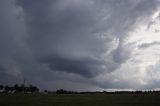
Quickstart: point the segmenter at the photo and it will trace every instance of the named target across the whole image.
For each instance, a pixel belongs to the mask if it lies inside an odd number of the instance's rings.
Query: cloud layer
[[[0,66],[5,68],[5,76],[12,76],[15,82],[25,79],[27,79],[28,83],[32,83],[36,84],[42,88],[56,89],[62,87],[65,89],[92,90],[112,88],[117,89],[123,88],[128,89],[139,89],[139,86],[143,89],[143,84],[136,82],[132,79],[122,78],[124,76],[120,73],[123,69],[125,75],[130,74],[130,64],[138,64],[136,63],[130,62],[133,57],[134,45],[126,41],[130,36],[129,34],[141,25],[147,22],[151,19],[152,14],[156,12],[159,6],[159,0],[123,0],[119,1],[115,0],[102,0],[98,1],[94,0],[46,0],[2,0],[0,8],[1,17],[0,22],[2,23],[0,26],[0,52]],[[1,78],[2,83],[12,83],[5,78]],[[141,70],[135,67],[135,68],[131,70]],[[72,87],[68,85],[75,85],[78,87]],[[129,85],[133,82],[136,85]],[[50,85],[54,82],[54,86]],[[145,44],[146,46],[150,46]]]

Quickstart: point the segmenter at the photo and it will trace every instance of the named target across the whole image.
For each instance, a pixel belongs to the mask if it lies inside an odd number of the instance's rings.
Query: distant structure
[[[35,86],[31,85],[27,86],[24,86],[24,82],[23,84],[19,86],[18,84],[13,85],[15,86],[11,86],[5,85],[7,86],[0,85],[0,93],[38,93],[39,91],[39,89]]]
[[[25,81],[25,78],[23,82],[24,86],[25,86],[26,79]]]
[[[25,94],[25,82],[26,80],[24,78],[23,83],[24,86],[23,87],[23,91]]]

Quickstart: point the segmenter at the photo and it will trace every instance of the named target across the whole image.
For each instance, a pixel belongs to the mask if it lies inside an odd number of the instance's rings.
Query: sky
[[[7,85],[22,84],[25,79],[27,84],[32,84],[37,86],[41,89],[53,90],[62,89],[78,91],[125,90],[153,90],[160,89],[160,0],[0,0],[0,84]]]

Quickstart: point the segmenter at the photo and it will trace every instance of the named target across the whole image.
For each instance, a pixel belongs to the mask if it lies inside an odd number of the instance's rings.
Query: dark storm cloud
[[[0,66],[0,71],[4,71],[6,69],[2,66]]]
[[[91,7],[90,6],[89,8],[90,4],[88,5],[82,2],[77,3],[73,1],[65,1],[64,3],[61,1],[57,2],[53,2],[49,0],[47,2],[42,0],[43,1],[39,1],[35,0],[36,1],[32,1],[32,5],[30,5],[30,1],[20,1],[19,4],[22,5],[27,16],[27,20],[29,24],[29,26],[30,32],[32,36],[29,37],[29,41],[30,45],[34,52],[37,58],[44,58],[48,56],[46,55],[52,55],[57,53],[59,56],[59,58],[50,58],[53,59],[51,63],[47,61],[44,62],[48,63],[50,68],[57,71],[64,71],[83,75],[84,76],[94,76],[91,74],[96,73],[93,75],[95,75],[103,69],[99,68],[101,67],[100,60],[96,59],[93,59],[98,57],[105,51],[104,44],[105,40],[98,38],[96,34],[92,33],[93,30],[97,20],[97,17],[94,17],[95,13],[100,14],[99,13],[91,9],[95,9]],[[80,4],[78,3],[82,3],[82,7]],[[55,57],[57,56],[52,56]],[[87,58],[89,59],[84,59]],[[43,59],[46,60],[48,59]]]
[[[60,0],[59,1],[45,0],[18,0],[18,5],[22,6],[23,9],[26,16],[27,23],[29,30],[30,35],[28,40],[29,44],[38,60],[42,58],[45,60],[48,60],[48,58],[51,54],[54,57],[49,60],[51,61],[44,61],[42,62],[48,64],[49,68],[56,71],[66,71],[64,72],[79,74],[83,76],[90,76],[97,75],[103,71],[109,72],[113,71],[129,58],[129,52],[125,52],[128,51],[123,49],[122,45],[124,37],[128,31],[132,27],[131,25],[135,22],[139,15],[143,16],[153,11],[152,7],[156,5],[156,1],[151,2],[147,1],[138,1],[134,2],[130,0],[118,2],[114,0],[103,0],[99,1],[91,0],[84,1],[76,0],[68,0],[64,1]],[[112,59],[106,58],[105,64],[102,55],[107,52],[108,48],[112,46],[111,41],[115,38],[120,39],[120,43],[117,49],[113,51],[111,55]],[[55,59],[54,53],[60,55]],[[104,35],[104,38],[100,37]]]
[[[115,62],[120,64],[125,62],[130,56],[130,54],[129,50],[125,49],[122,45],[119,45],[119,47],[117,49],[112,52],[113,58],[113,59]]]
[[[0,38],[0,67],[1,65],[3,69],[4,70],[0,72],[0,83],[5,83],[10,82],[14,81],[13,82],[17,79],[18,79],[16,75],[18,75],[18,69],[13,69],[13,67],[16,68],[11,64],[14,63],[16,63],[15,62],[14,58],[19,55],[20,57],[21,55],[21,49],[24,50],[20,47],[23,45],[23,40],[22,42],[23,36],[20,35],[23,33],[23,26],[21,25],[21,21],[17,21],[20,10],[14,6],[15,2],[11,0],[1,0],[0,3]],[[18,77],[20,77],[19,75]]]
[[[66,82],[62,80],[70,79],[66,81],[74,83],[74,85],[79,82],[83,87],[87,82],[87,86],[97,86],[101,87],[100,81],[96,82],[94,78],[101,74],[107,74],[113,72],[117,69],[130,58],[130,51],[124,43],[124,40],[130,30],[136,26],[136,22],[142,19],[144,20],[157,9],[158,1],[156,0],[123,0],[119,1],[115,0],[1,0],[0,3],[0,56],[0,66],[6,66],[5,74],[0,74],[0,81],[6,83],[11,75],[14,82],[25,78],[32,82],[41,86],[46,84],[49,88],[53,81],[56,83],[55,88],[61,85],[68,87],[72,87],[64,84]],[[124,88],[130,85],[126,84],[114,84],[111,77],[105,87],[115,87],[124,86]],[[113,42],[116,38],[120,42],[116,42],[116,47]]]
[[[87,77],[91,77],[95,76],[100,73],[101,70],[103,70],[102,67],[103,63],[101,61],[95,60],[91,58],[82,58],[77,60],[69,59],[57,56],[53,57],[50,56],[50,57],[45,58],[41,60],[43,62],[47,64],[48,64],[51,69],[56,70],[64,71],[70,73],[75,73],[83,75]]]

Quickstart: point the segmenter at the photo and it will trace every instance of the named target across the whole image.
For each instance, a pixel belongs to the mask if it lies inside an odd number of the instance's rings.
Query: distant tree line
[[[160,94],[160,91],[139,91],[141,90],[135,91],[113,91],[109,92],[105,91],[96,91],[92,92],[88,91],[89,92],[83,92],[69,91],[61,89],[60,89],[56,91],[50,91],[44,90],[44,93],[51,94]]]
[[[111,92],[103,91],[104,94],[160,94],[160,91],[156,91],[152,90],[148,91],[150,90],[146,91],[136,90],[138,91],[117,91]]]
[[[96,91],[92,92],[88,91],[89,92],[84,92],[70,91],[62,89],[57,89],[59,90],[53,91],[44,90],[44,92],[42,93],[49,94],[160,94],[160,91],[153,91],[155,90],[151,91],[140,91],[142,90],[134,91],[110,91],[112,92],[104,91]],[[39,93],[39,89],[35,86],[32,85],[26,86],[23,84],[20,85],[16,84],[14,86],[10,86],[6,85],[7,86],[0,85],[0,93]]]
[[[78,94],[80,92],[73,91],[69,91],[61,89],[54,91],[52,91],[44,90],[44,93],[49,94]]]
[[[24,86],[24,84],[20,85],[16,84],[14,86],[10,86],[6,85],[7,86],[0,85],[0,93],[35,93],[39,92],[39,89],[35,86],[31,85],[27,86]]]

